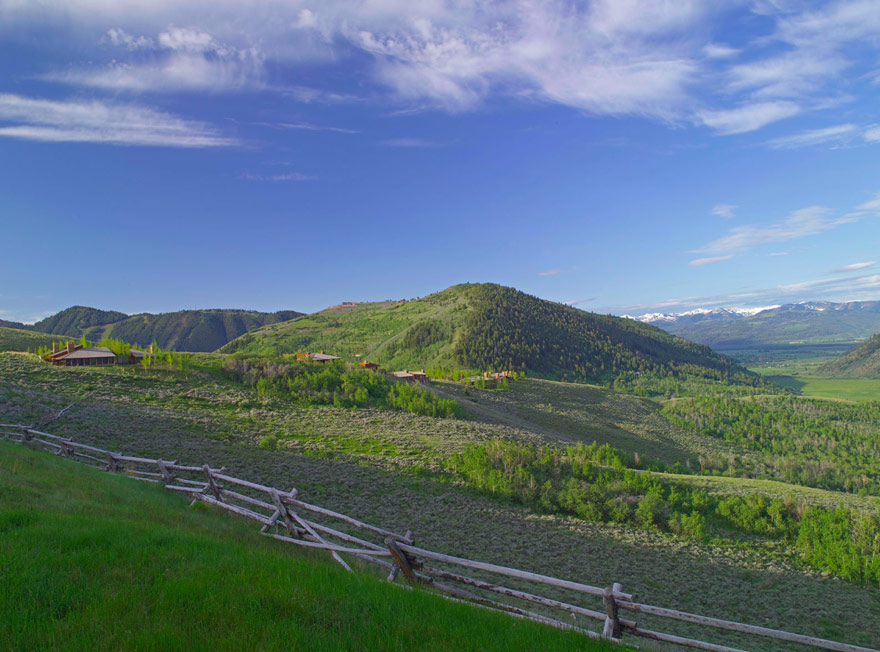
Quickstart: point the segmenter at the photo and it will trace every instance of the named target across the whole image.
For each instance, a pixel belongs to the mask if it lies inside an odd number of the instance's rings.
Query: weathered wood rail
[[[401,573],[410,585],[427,585],[447,597],[561,628],[579,631],[586,636],[631,644],[634,636],[696,649],[718,652],[745,652],[741,649],[647,629],[635,621],[621,617],[622,610],[707,627],[840,652],[880,652],[874,649],[640,603],[617,582],[609,587],[598,587],[485,562],[475,561],[417,547],[411,531],[401,534],[299,499],[297,489],[281,490],[231,476],[225,468],[179,464],[175,461],[128,456],[20,425],[0,424],[0,438],[41,446],[55,453],[113,473],[123,473],[142,481],[160,484],[170,490],[261,523],[261,535],[299,546],[326,551],[347,570],[352,570],[342,555],[385,569],[392,583]],[[542,585],[577,596],[569,602],[537,594]],[[498,584],[496,577],[512,579],[508,583],[538,587],[529,590]],[[306,512],[337,522],[334,527],[303,516]],[[602,629],[595,632],[578,619],[594,620]],[[588,598],[597,602],[597,610],[576,603]],[[459,569],[476,571],[488,579],[463,575]]]

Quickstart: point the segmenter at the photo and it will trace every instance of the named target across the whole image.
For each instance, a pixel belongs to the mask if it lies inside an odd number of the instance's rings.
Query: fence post
[[[29,441],[32,437],[30,433],[30,429],[27,427],[22,427],[21,429],[24,441]]]
[[[392,568],[386,580],[393,583],[401,569],[399,565],[395,563]],[[412,541],[411,545],[415,545],[415,543],[411,530],[407,529],[405,533],[406,538]]]
[[[403,551],[398,546],[396,540],[392,537],[386,537],[385,543],[389,550],[396,565],[404,575],[410,583],[414,584],[418,583],[418,579],[412,567],[409,559]]]
[[[209,466],[206,463],[203,468],[205,474],[208,482],[208,487],[214,495],[217,500],[222,501],[222,496],[220,490],[217,485],[211,473]]]
[[[119,468],[118,463],[115,458],[114,454],[108,451],[106,454],[108,461],[108,468],[107,470],[114,473],[118,472]]]
[[[167,467],[168,462],[164,461],[160,459],[156,461],[164,480],[166,484],[172,484],[174,480],[174,476]],[[169,463],[174,465],[178,462],[174,461]]]
[[[602,634],[606,638],[620,638],[621,630],[618,614],[618,607],[613,594],[622,592],[622,585],[619,583],[613,583],[613,585],[605,589],[604,600],[606,612],[606,617]]]

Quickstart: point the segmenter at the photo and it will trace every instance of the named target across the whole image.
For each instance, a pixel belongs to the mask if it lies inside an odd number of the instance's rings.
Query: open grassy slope
[[[42,346],[47,346],[51,347],[53,341],[61,341],[61,337],[15,328],[0,327],[0,351],[35,351]]]
[[[17,650],[342,650],[606,650],[610,645],[567,632],[448,601],[423,590],[403,591],[364,571],[350,575],[325,557],[261,538],[252,523],[205,507],[188,508],[186,499],[160,488],[117,477],[8,442],[0,442],[0,553],[3,590],[0,594],[0,649]]]
[[[477,494],[433,472],[445,456],[470,442],[498,436],[516,440],[547,441],[569,434],[563,423],[580,424],[584,438],[600,405],[608,404],[605,437],[613,438],[615,421],[634,444],[638,433],[623,418],[633,405],[649,415],[650,402],[629,403],[604,389],[576,386],[568,399],[554,398],[559,383],[528,381],[522,387],[524,401],[555,407],[546,417],[556,425],[540,433],[541,414],[510,414],[519,408],[498,409],[496,417],[461,421],[432,419],[401,413],[300,406],[262,399],[207,370],[181,371],[49,367],[17,354],[0,354],[0,422],[43,423],[72,402],[74,406],[46,429],[116,450],[197,463],[225,464],[238,475],[282,487],[297,487],[308,499],[395,529],[413,529],[419,542],[438,550],[603,585],[618,580],[646,602],[874,646],[880,644],[880,590],[834,579],[804,568],[781,546],[752,537],[737,545],[700,544],[662,533],[539,513]],[[878,499],[762,482],[759,491],[796,496],[812,504],[842,504],[873,510]],[[714,483],[720,493],[748,493],[756,481],[685,476],[703,484]],[[495,394],[471,389],[477,407],[491,409]],[[597,393],[581,412],[573,411],[581,391]],[[278,436],[277,450],[260,449],[260,440],[267,435]],[[749,640],[747,649],[794,649]],[[718,640],[742,647],[744,641],[723,634]],[[674,631],[694,635],[699,631],[681,623]],[[646,417],[640,428],[651,432],[651,418]]]
[[[817,373],[826,376],[854,378],[865,378],[880,379],[880,332],[866,342],[855,347],[851,350],[838,358],[829,361],[818,368]]]
[[[496,284],[464,284],[412,301],[371,303],[331,308],[281,324],[265,327],[249,333],[221,348],[220,353],[277,354],[322,350],[354,360],[370,360],[390,369],[428,367],[522,370],[548,378],[608,382],[623,374],[668,374],[680,369],[698,377],[727,378],[739,374],[738,381],[748,382],[747,373],[713,351],[637,321],[591,313],[541,299]]]

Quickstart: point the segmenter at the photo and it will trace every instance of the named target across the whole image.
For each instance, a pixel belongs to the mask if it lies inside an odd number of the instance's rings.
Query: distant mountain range
[[[679,313],[649,313],[632,318],[656,326],[684,338],[723,351],[758,348],[771,345],[850,343],[865,341],[880,330],[880,301],[823,302],[812,301],[799,303],[753,308],[728,308],[700,309]]]
[[[81,306],[73,306],[32,325],[0,320],[0,327],[14,328],[78,339],[83,336],[92,341],[98,341],[104,336],[116,338],[143,347],[155,341],[160,347],[179,351],[204,352],[215,350],[252,329],[293,319],[304,314],[296,311],[280,311],[272,313],[230,309],[190,310],[156,314],[142,313],[130,316],[121,312],[107,311]]]

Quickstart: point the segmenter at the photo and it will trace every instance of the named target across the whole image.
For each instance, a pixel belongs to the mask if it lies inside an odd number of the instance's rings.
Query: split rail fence
[[[411,530],[401,534],[301,500],[296,489],[281,490],[231,476],[225,468],[179,464],[175,461],[127,456],[19,425],[0,424],[0,437],[47,448],[56,454],[116,473],[124,473],[138,480],[161,484],[164,488],[259,522],[261,535],[304,547],[325,550],[348,571],[353,570],[343,555],[382,568],[391,583],[401,574],[411,585],[427,585],[450,598],[561,628],[575,630],[593,638],[601,638],[631,644],[630,635],[691,648],[720,652],[744,652],[740,649],[644,628],[638,621],[624,618],[621,612],[629,612],[814,647],[841,652],[880,652],[874,649],[640,603],[617,582],[609,587],[598,587],[489,563],[461,558],[417,547]],[[548,586],[576,596],[569,603],[537,593]],[[511,578],[505,583],[536,586],[528,591],[499,584],[500,578]],[[580,605],[586,596],[591,596],[599,608],[595,610]],[[600,631],[589,630],[584,620],[597,621]],[[482,575],[485,579],[467,576],[461,572]]]

